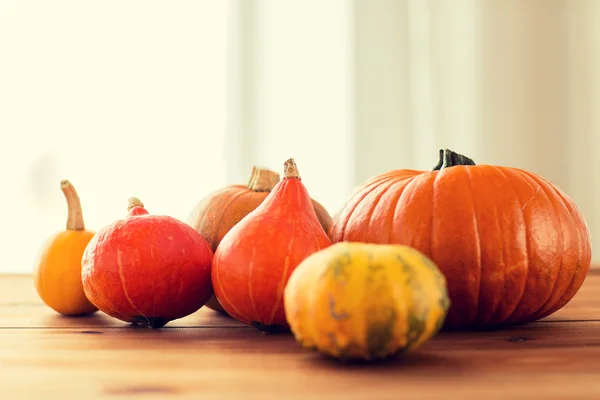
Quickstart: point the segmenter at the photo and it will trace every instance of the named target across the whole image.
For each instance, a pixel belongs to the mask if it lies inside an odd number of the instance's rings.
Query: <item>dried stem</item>
[[[294,178],[301,179],[299,173],[298,169],[293,158],[289,158],[284,164],[284,179]]]
[[[128,200],[128,206],[127,211],[128,211],[135,207],[144,207],[144,204],[136,197],[130,197]]]
[[[68,216],[66,226],[66,230],[85,230],[85,226],[82,213],[82,209],[80,200],[78,195],[73,185],[67,180],[61,180],[61,189],[66,199],[68,208]]]
[[[440,170],[455,166],[464,165],[475,165],[475,162],[471,159],[465,156],[452,151],[448,149],[440,149],[439,154],[439,159],[438,164],[431,171]]]
[[[270,192],[280,180],[280,177],[278,173],[268,169],[254,166],[247,187],[251,190],[257,192]]]

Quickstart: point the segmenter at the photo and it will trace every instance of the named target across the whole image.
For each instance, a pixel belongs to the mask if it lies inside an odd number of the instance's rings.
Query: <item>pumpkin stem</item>
[[[455,166],[464,165],[476,165],[473,160],[465,156],[452,151],[448,149],[440,149],[439,154],[439,159],[438,164],[434,167],[432,171],[439,170]]]
[[[130,197],[128,200],[128,206],[127,211],[129,216],[137,216],[149,214],[144,205],[137,197]]]
[[[291,158],[284,162],[284,178],[282,179],[294,178],[298,178],[296,179],[301,180],[298,169],[293,158]]]
[[[136,197],[130,197],[128,200],[128,206],[127,211],[130,211],[132,208],[137,207],[144,207],[144,205],[141,201],[141,200]]]
[[[73,185],[67,180],[61,180],[61,189],[66,199],[68,208],[68,216],[66,226],[66,230],[85,230],[85,227],[82,213],[82,209],[79,197]]]
[[[253,165],[252,171],[247,187],[251,190],[257,192],[270,192],[280,180],[280,176],[277,172],[264,168],[260,168]]]

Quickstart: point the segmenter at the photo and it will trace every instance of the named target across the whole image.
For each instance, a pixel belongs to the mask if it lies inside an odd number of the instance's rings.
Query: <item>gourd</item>
[[[92,303],[106,314],[123,321],[144,325],[151,328],[159,328],[171,321],[191,314],[203,306],[212,295],[211,280],[212,251],[203,237],[186,223],[165,215],[151,215],[138,198],[130,198],[127,217],[116,221],[99,230],[85,250],[82,261],[82,277],[84,291]]]
[[[223,238],[216,250],[213,262],[212,279],[215,297],[229,315],[264,332],[288,330],[283,307],[283,291],[290,275],[297,265],[309,255],[330,245],[330,241],[318,219],[308,192],[302,182],[293,158],[284,163],[285,174],[260,205],[232,228]]]
[[[94,231],[86,230],[83,217],[80,199],[73,185],[67,180],[63,180],[60,184],[67,203],[68,211],[68,217],[65,230],[57,233],[48,238],[41,248],[35,260],[33,275],[34,284],[37,292],[44,303],[58,313],[68,316],[75,316],[91,314],[98,310],[86,297],[82,286],[81,269],[81,258],[88,243],[94,235]]]
[[[333,242],[350,241],[385,244],[401,244],[413,247],[433,260],[445,276],[452,305],[445,323],[447,329],[494,328],[534,321],[545,317],[560,309],[573,298],[583,283],[591,261],[590,234],[582,214],[574,202],[553,183],[531,172],[516,168],[488,165],[477,165],[469,158],[448,150],[441,150],[438,165],[430,171],[396,170],[373,177],[359,186],[335,216],[330,233]]]
[[[254,166],[249,181],[247,185],[230,185],[211,193],[204,198],[193,208],[186,221],[190,225],[195,229],[207,240],[213,252],[215,252],[220,242],[227,232],[241,220],[263,202],[273,188],[281,179],[277,172],[264,168]],[[318,219],[326,233],[329,229],[331,224],[331,217],[325,208],[313,198],[312,203]],[[206,304],[208,308],[225,313],[225,311],[213,296]]]
[[[415,350],[436,334],[443,324],[449,305],[445,279],[435,264],[421,253],[407,246],[341,242],[333,245],[306,258],[292,273],[284,292],[284,303],[287,320],[296,339],[303,347],[317,350],[330,356],[345,360],[359,359],[369,361]]]

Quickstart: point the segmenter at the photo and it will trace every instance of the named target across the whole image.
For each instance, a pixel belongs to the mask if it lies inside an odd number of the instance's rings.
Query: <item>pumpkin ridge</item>
[[[579,228],[575,227],[575,229],[577,236],[578,247],[577,258],[577,263],[571,279],[565,290],[556,303],[540,316],[540,318],[546,317],[561,308],[569,302],[574,295],[571,292],[580,272],[583,263],[582,254],[585,250],[582,245],[582,233]],[[576,219],[580,221],[583,219],[579,210],[575,203],[567,201],[563,192],[553,185],[550,186],[561,199],[565,205],[572,220]],[[585,271],[584,276],[589,268],[589,260]],[[584,280],[582,280],[577,289],[580,287]]]
[[[146,319],[148,326],[151,326],[151,322],[148,317],[145,316],[133,303],[132,299],[131,299],[127,290],[124,276],[123,267],[121,256],[122,253],[119,247],[117,247],[116,252],[118,271],[121,282],[124,295],[126,299],[133,309],[142,317]]]
[[[497,314],[503,309],[499,306],[492,314],[490,321],[496,321],[496,324],[499,325],[505,322],[514,312],[518,308],[519,301],[517,301],[513,307],[513,309],[505,312],[507,317],[501,318],[502,315]],[[507,183],[509,188],[515,199],[516,203],[520,204],[516,191],[512,185],[508,176],[507,176],[502,168],[495,166],[490,166],[497,170],[498,173],[503,176]],[[523,296],[527,281],[527,275],[519,296],[519,300]],[[503,293],[506,293],[506,282],[507,278],[505,273],[504,280],[504,288]],[[527,232],[525,228],[525,236],[526,244],[525,246],[526,252],[528,247],[527,240]],[[527,266],[528,271],[529,269],[529,260],[526,256]],[[523,219],[523,225],[525,222]]]
[[[429,226],[430,224],[429,247],[428,252],[424,253],[429,254],[433,257],[434,253],[433,254],[434,240],[434,224],[435,218],[434,218],[436,206],[436,182],[442,175],[446,173],[447,170],[443,171],[438,171],[432,172],[434,175],[432,180],[430,177],[431,185],[431,193],[432,199]]]
[[[523,221],[525,228],[525,256],[527,271],[524,284],[518,300],[515,304],[514,309],[507,316],[503,321],[499,321],[499,323],[510,323],[513,317],[520,307],[526,291],[530,277],[531,271],[530,260],[529,256],[530,248],[529,231],[528,227],[529,225],[525,215],[524,207],[520,200],[516,190],[512,184],[511,180],[507,177],[504,170],[502,170],[503,174],[505,177],[515,196],[521,210]],[[515,171],[515,175],[522,179],[524,175],[518,175]]]
[[[110,301],[109,297],[105,296],[105,294],[100,291],[97,291],[93,286],[88,289],[93,293],[96,303],[102,303],[103,307],[107,309],[106,313],[118,319],[117,315],[121,315],[114,306],[114,304]],[[98,237],[102,237],[103,233],[101,231],[98,235]]]
[[[217,266],[215,269],[213,265],[213,270],[216,269],[216,273],[214,273],[214,277],[213,284],[214,286],[215,280],[218,285],[222,295],[221,299],[217,299],[221,305],[223,300],[227,302],[229,306],[235,311],[232,313],[228,311],[228,314],[237,319],[241,319],[245,320],[245,318],[242,318],[242,315],[232,302],[231,302],[223,288],[220,277],[220,269],[217,264]]]
[[[551,203],[553,212],[555,218],[559,219],[556,209],[547,195],[539,181],[534,176],[523,170],[519,170],[514,172],[529,182],[533,182],[532,186],[536,188],[535,192],[529,200],[522,207],[524,211],[528,202],[534,199],[540,191],[543,191],[544,196],[549,203]],[[528,307],[530,311],[525,314],[517,314],[516,312],[510,317],[509,322],[514,323],[524,322],[533,320],[533,317],[548,300],[552,294],[552,290],[545,290],[550,294],[541,302],[541,306],[534,309],[531,309],[535,307]],[[539,276],[541,273],[541,268],[531,269],[529,270],[532,271]],[[563,240],[561,231],[560,235],[561,245]],[[540,283],[536,282],[535,285],[539,287]],[[541,283],[548,288],[550,287],[544,283]],[[562,262],[562,251],[560,251],[561,255],[561,264]],[[519,307],[522,307],[522,298]],[[556,226],[553,220],[553,226],[556,227]],[[549,270],[551,274],[553,270]],[[559,278],[557,274],[555,278]],[[558,274],[559,270],[555,272]],[[528,283],[529,281],[529,274],[528,276]]]
[[[252,282],[253,282],[252,275],[254,264],[255,263],[256,247],[254,246],[252,250],[252,255],[249,261],[249,268],[247,284],[248,286],[248,293],[254,314],[254,318],[251,320],[259,321],[258,313],[255,302],[254,298]]]
[[[406,184],[399,195],[395,205],[393,216],[391,229],[392,231],[389,237],[388,243],[400,243],[399,239],[394,237],[397,231],[395,228],[397,224],[395,223],[397,214],[400,207],[405,201],[401,201],[403,198],[403,196],[410,196],[411,193],[408,187],[415,182],[417,177],[422,176],[422,174],[411,176],[405,178],[400,181],[402,182],[406,182]]]
[[[357,189],[357,193],[356,196],[360,196],[354,204],[348,204],[342,211],[343,214],[348,209],[347,214],[342,221],[338,229],[337,222],[333,223],[332,236],[337,241],[341,241],[345,240],[345,236],[348,223],[353,214],[356,209],[370,192],[372,190],[378,187],[382,184],[391,180],[396,179],[393,177],[386,177],[381,179],[377,179],[373,182],[367,183],[366,181],[364,188],[360,189]],[[339,230],[339,232],[336,236],[336,230]],[[337,221],[338,218],[334,219]]]
[[[205,203],[207,207],[212,205],[213,200],[214,201],[212,196],[220,196],[228,195],[230,196],[236,193],[234,189],[240,189],[241,185],[232,185],[216,190],[212,192],[191,210],[188,220],[190,219],[191,215],[197,215],[199,210]],[[193,223],[187,222],[195,229],[201,229],[204,225],[208,217],[208,213],[203,213],[199,219],[196,219]],[[213,250],[212,243],[209,244]],[[228,192],[232,192],[231,194]]]
[[[394,232],[394,222],[396,214],[398,207],[399,201],[401,197],[411,180],[412,179],[406,178],[397,181],[394,185],[402,186],[398,188],[394,187],[394,196],[397,197],[389,202],[393,205],[394,211],[393,213],[388,213],[392,216],[386,221],[387,223],[386,230],[388,234],[387,236],[388,238],[387,243],[391,243],[394,242],[392,237]],[[392,190],[390,185],[390,188],[387,190]]]
[[[380,185],[377,189],[382,191],[375,196],[369,208],[369,213],[366,226],[366,231],[364,234],[364,238],[358,241],[368,241],[370,237],[371,226],[373,215],[378,205],[382,198],[385,194],[388,189],[389,191],[391,187],[398,182],[396,179],[392,179],[385,183],[390,185],[383,187],[384,184]]]
[[[234,202],[236,200],[242,197],[247,194],[252,193],[254,193],[250,190],[245,190],[247,191],[241,191],[233,194],[233,195],[222,210],[220,219],[218,223],[214,225],[217,227],[217,232],[219,232],[224,220],[227,215],[227,212]],[[216,251],[216,247],[212,241],[211,241],[210,245],[212,250],[213,246],[214,248],[213,252]],[[213,238],[214,241],[218,238]]]
[[[294,233],[296,225],[296,220],[292,220],[293,227],[292,228],[292,233],[288,247],[288,251],[286,257],[284,261],[284,266],[281,279],[279,283],[277,288],[277,292],[276,301],[271,312],[268,325],[272,324],[274,317],[282,302],[283,294],[287,280],[287,276],[290,263],[290,256],[294,243],[295,236]]]
[[[476,246],[478,254],[477,260],[478,260],[479,273],[478,288],[478,294],[475,301],[476,302],[474,318],[469,324],[477,323],[480,318],[479,314],[482,294],[482,280],[484,264],[482,258],[481,237],[481,233],[478,218],[478,213],[471,174],[468,167],[464,166],[461,168],[466,174],[473,205],[473,216],[476,235]],[[497,309],[499,303],[495,305]]]
[[[487,319],[482,321],[479,317],[479,312],[478,315],[479,325],[487,325],[494,324],[494,318],[497,318],[497,314],[501,309],[502,300],[501,300],[496,304],[494,309],[488,312],[489,315]],[[507,279],[505,270],[506,262],[504,258],[505,254],[504,250],[500,253],[502,258],[500,264],[503,268],[498,268],[503,272],[502,283],[503,281],[502,287],[503,286],[502,290],[499,294],[501,299],[506,295],[506,281]],[[492,168],[501,176],[506,179],[507,179],[503,173],[498,167],[494,166],[489,167]],[[480,288],[480,299],[481,297],[481,286]],[[499,227],[498,230],[502,230]]]
[[[563,225],[560,217],[559,216],[555,205],[548,194],[544,185],[548,186],[548,183],[544,181],[540,181],[536,176],[525,171],[522,172],[526,174],[538,184],[552,206],[558,222],[558,229],[560,241],[560,246],[556,246],[560,249],[560,264],[551,288],[548,293],[548,296],[543,303],[532,315],[532,319],[537,319],[539,314],[543,314],[553,296],[555,288],[561,272],[564,266],[564,251],[562,251],[564,246]],[[568,210],[561,197],[560,200],[564,207]]]

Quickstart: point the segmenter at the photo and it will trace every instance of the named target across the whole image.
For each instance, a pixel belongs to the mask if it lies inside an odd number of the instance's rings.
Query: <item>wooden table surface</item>
[[[0,275],[0,400],[51,398],[71,399],[169,399],[173,398],[216,399],[388,399],[600,399],[600,273],[591,271],[576,298],[558,313],[542,321],[501,331],[462,333],[441,333],[412,355],[374,365],[344,365],[299,347],[290,334],[262,335],[256,330],[204,308],[185,319],[172,322],[159,331],[135,327],[98,313],[92,317],[68,318],[59,316],[39,301],[30,276]]]

